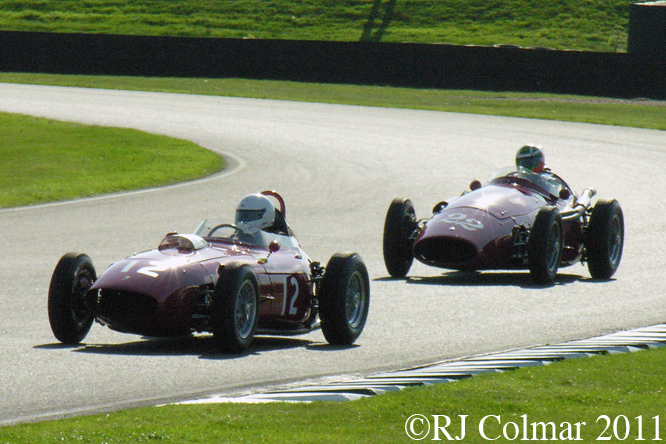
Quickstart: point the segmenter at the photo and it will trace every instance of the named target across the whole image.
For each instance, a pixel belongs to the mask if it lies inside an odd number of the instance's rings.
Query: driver
[[[539,146],[533,145],[525,145],[519,149],[516,155],[516,166],[537,174],[547,183],[546,190],[557,190],[550,193],[557,196],[562,188],[563,181],[556,176],[550,169],[545,166],[545,157],[543,151]]]
[[[261,194],[249,194],[242,198],[238,205],[236,210],[235,221],[236,225],[242,230],[244,234],[251,236],[253,243],[260,243],[263,236],[263,230],[270,227],[274,224],[276,211],[274,206],[269,198]]]
[[[521,167],[535,173],[541,173],[549,170],[545,166],[545,157],[540,147],[533,145],[525,145],[519,149],[516,155],[516,166]]]

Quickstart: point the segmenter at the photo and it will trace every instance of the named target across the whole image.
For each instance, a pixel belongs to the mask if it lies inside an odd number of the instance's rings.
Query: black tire
[[[595,205],[591,214],[585,240],[587,255],[588,269],[593,279],[609,280],[619,267],[622,255],[624,238],[624,227],[623,212],[617,200],[599,200]]]
[[[370,287],[367,269],[361,257],[355,253],[339,253],[332,256],[326,267],[319,295],[319,314],[323,333],[327,341],[333,345],[352,345],[363,331],[369,313],[370,297]]]
[[[550,206],[546,206],[539,210],[536,217],[528,239],[528,264],[531,276],[535,283],[542,285],[550,284],[555,280],[560,263],[563,244],[563,231],[562,218],[557,208]]]
[[[221,272],[213,294],[212,313],[212,330],[215,343],[219,350],[226,353],[241,353],[249,347],[253,339],[257,327],[259,315],[259,290],[257,278],[249,265],[229,264]]]
[[[383,237],[383,252],[384,260],[387,270],[392,277],[401,278],[405,277],[409,271],[413,262],[412,245],[410,237],[416,228],[417,224],[414,206],[409,199],[395,198],[390,205],[386,216]]]
[[[61,342],[67,344],[78,344],[86,337],[92,325],[94,318],[92,311],[85,302],[85,294],[93,284],[97,277],[92,261],[87,255],[76,253],[67,253],[59,261],[53,273],[49,287],[48,302],[48,313],[50,325],[54,336]]]

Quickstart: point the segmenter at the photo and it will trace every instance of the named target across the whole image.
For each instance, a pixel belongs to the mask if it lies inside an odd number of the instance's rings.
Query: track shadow
[[[335,351],[348,350],[359,347],[361,346],[356,344],[346,345],[333,345],[326,343],[313,343],[307,346],[307,349],[320,352],[331,352]]]
[[[606,279],[597,279],[590,277],[586,277],[588,278],[581,278],[579,282],[588,283],[600,284],[613,282],[617,279],[614,278]]]
[[[580,275],[568,274],[558,274],[552,284],[544,285],[537,285],[533,283],[528,273],[504,272],[473,272],[453,271],[444,273],[438,276],[427,276],[423,277],[415,276],[409,276],[403,279],[387,278],[380,278],[375,280],[380,281],[403,280],[408,284],[423,285],[458,286],[478,286],[495,287],[509,286],[532,289],[549,288],[554,286],[565,285],[584,280]]]
[[[205,339],[208,343],[207,352],[200,355],[200,359],[215,360],[225,360],[241,358],[246,356],[255,355],[277,351],[298,348],[307,348],[314,342],[306,339],[299,339],[291,337],[256,336],[253,341],[248,350],[240,354],[226,354],[217,350],[213,341],[213,336],[202,336],[201,339]]]
[[[254,338],[252,344],[246,352],[239,354],[226,354],[217,350],[212,335],[194,335],[185,337],[171,338],[143,338],[136,341],[113,344],[83,343],[76,345],[68,345],[59,343],[38,345],[32,348],[46,350],[55,350],[70,349],[74,352],[92,354],[128,356],[197,356],[202,359],[236,359],[250,355],[301,347],[307,347],[316,343],[306,339],[258,336]]]

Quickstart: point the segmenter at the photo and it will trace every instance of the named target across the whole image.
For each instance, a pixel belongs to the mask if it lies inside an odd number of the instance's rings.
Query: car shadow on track
[[[323,342],[321,343],[313,343],[307,346],[307,349],[320,352],[330,352],[346,350],[353,349],[361,346],[357,344],[345,345],[333,345]]]
[[[552,284],[542,285],[534,284],[528,273],[522,272],[476,272],[450,271],[438,276],[411,276],[401,279],[388,277],[375,279],[375,281],[397,281],[404,280],[407,284],[428,285],[455,286],[511,286],[529,289],[540,289],[569,284],[576,282],[594,282],[590,279],[584,279],[582,276],[573,274],[558,274]]]
[[[194,335],[185,337],[169,338],[143,338],[136,341],[113,344],[83,343],[76,345],[69,345],[57,343],[34,346],[35,349],[50,350],[70,349],[74,352],[92,354],[132,356],[197,356],[201,359],[217,359],[221,360],[242,358],[250,355],[303,347],[307,348],[324,346],[323,344],[306,339],[275,337],[257,336],[248,350],[240,354],[225,354],[216,349],[212,335]]]

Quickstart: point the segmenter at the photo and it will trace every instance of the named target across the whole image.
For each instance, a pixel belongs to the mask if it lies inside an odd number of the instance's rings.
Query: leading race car
[[[240,353],[249,347],[255,335],[293,335],[306,333],[320,327],[330,344],[351,345],[362,332],[368,315],[370,299],[369,276],[362,258],[356,253],[334,254],[324,268],[303,251],[285,219],[286,210],[283,198],[275,192],[267,191],[260,194],[246,196],[238,207],[234,224],[209,220],[204,220],[192,234],[168,233],[156,250],[140,253],[114,263],[98,277],[90,259],[86,254],[69,253],[62,256],[53,273],[48,294],[48,314],[51,327],[56,339],[67,344],[77,344],[84,340],[94,320],[116,331],[154,337],[169,337],[201,332],[212,333],[216,346],[223,352]],[[279,208],[273,206],[272,200],[277,200]]]
[[[552,284],[560,267],[586,260],[591,276],[596,279],[610,279],[619,266],[622,254],[624,237],[624,223],[622,209],[616,200],[599,200],[592,206],[592,198],[597,192],[590,187],[578,195],[558,176],[550,172],[538,174],[524,168],[511,166],[497,171],[484,187],[478,180],[471,183],[470,190],[457,197],[435,205],[431,219],[417,220],[412,202],[408,199],[397,198],[393,200],[386,215],[383,239],[384,264],[392,277],[406,277],[414,258],[425,264],[443,268],[465,271],[511,269],[528,269],[536,284]]]

